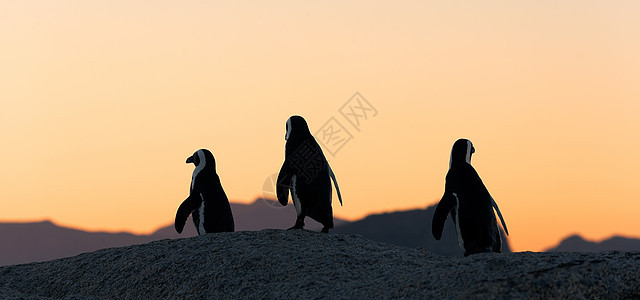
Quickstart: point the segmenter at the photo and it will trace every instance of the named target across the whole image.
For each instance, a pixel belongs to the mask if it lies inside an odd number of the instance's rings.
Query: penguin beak
[[[186,162],[187,164],[192,163],[194,163],[194,157],[192,156],[188,158],[187,158]]]

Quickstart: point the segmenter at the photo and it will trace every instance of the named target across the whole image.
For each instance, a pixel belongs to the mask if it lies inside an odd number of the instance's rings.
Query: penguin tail
[[[342,207],[343,204],[341,195],[337,180],[334,173],[331,168],[329,164],[327,164],[329,173],[332,180],[336,188],[337,193],[339,201]]]

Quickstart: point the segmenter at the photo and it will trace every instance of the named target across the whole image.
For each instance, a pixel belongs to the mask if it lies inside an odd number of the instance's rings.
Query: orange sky
[[[156,1],[33,1],[0,2],[0,220],[35,220],[47,218],[66,225],[89,229],[126,230],[144,234],[171,221],[180,202],[187,196],[193,166],[183,163],[197,148],[210,148],[216,157],[223,186],[233,202],[250,202],[262,194],[263,181],[278,170],[284,158],[284,123],[291,114],[304,115],[314,133],[332,117],[348,125],[338,111],[357,90],[379,111],[352,133],[354,137],[334,156],[327,154],[341,186],[345,206],[334,203],[334,214],[354,221],[370,213],[424,207],[440,200],[452,144],[460,136],[472,140],[477,150],[472,162],[500,207],[509,228],[511,246],[517,251],[542,250],[574,232],[596,240],[615,234],[640,237],[638,168],[640,93],[640,3],[636,1],[539,1],[521,5],[508,0],[453,4],[447,1],[272,1],[268,2]]]

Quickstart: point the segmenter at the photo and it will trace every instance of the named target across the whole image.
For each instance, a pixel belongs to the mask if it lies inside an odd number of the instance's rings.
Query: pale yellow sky
[[[214,2],[192,1],[31,1],[0,2],[0,166],[0,220],[31,220],[47,218],[81,228],[148,232],[171,221],[180,202],[186,197],[193,167],[183,161],[198,148],[209,148],[216,157],[223,186],[232,201],[250,202],[261,195],[264,181],[278,171],[284,156],[284,123],[291,114],[302,114],[315,132],[332,117],[348,125],[338,111],[357,90],[379,111],[357,130],[349,127],[355,137],[334,156],[327,154],[343,191],[344,207],[334,203],[335,215],[354,220],[373,212],[423,207],[437,202],[442,194],[451,145],[459,137],[471,138],[477,149],[472,162],[501,208],[510,230],[514,250],[542,250],[574,232],[596,240],[615,234],[640,236],[636,149],[640,149],[640,101],[640,26],[638,1],[565,1],[454,3],[443,1],[336,1]]]

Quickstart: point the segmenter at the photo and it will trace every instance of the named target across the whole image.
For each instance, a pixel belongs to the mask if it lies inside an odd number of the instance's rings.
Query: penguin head
[[[475,150],[470,140],[464,139],[458,139],[454,144],[452,148],[450,160],[450,168],[455,164],[464,163],[471,164],[471,157]]]
[[[296,115],[289,117],[286,123],[286,129],[285,140],[289,141],[288,140],[293,137],[303,136],[307,135],[311,135],[306,121],[303,117]]]
[[[193,155],[187,158],[186,163],[192,163],[195,165],[198,172],[204,169],[215,169],[215,160],[212,154],[209,150],[205,149],[201,149],[196,151]]]

